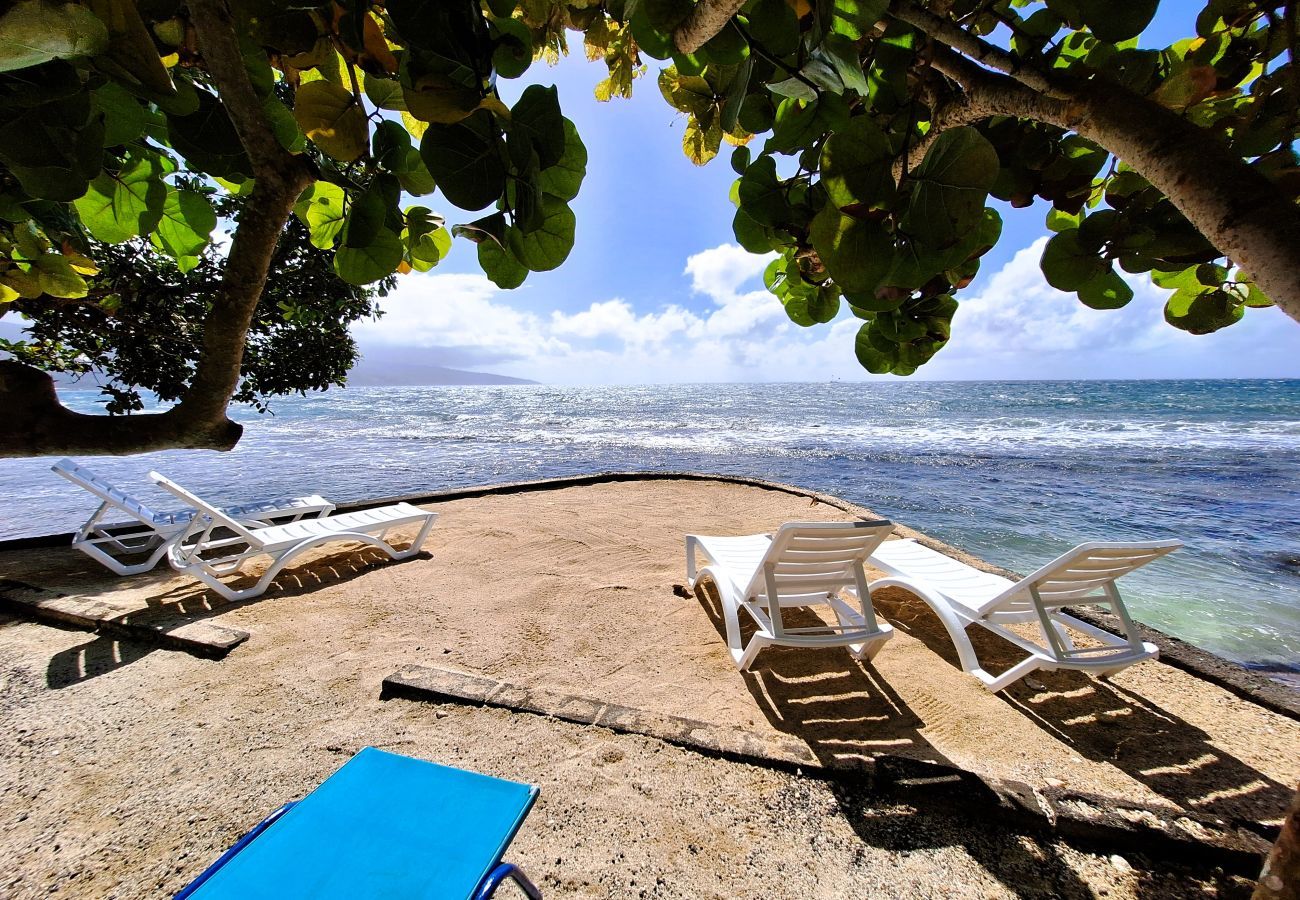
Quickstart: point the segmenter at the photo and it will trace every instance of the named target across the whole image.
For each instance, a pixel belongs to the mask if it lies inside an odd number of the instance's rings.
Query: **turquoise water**
[[[247,436],[233,453],[175,451],[125,459],[83,459],[95,469],[166,507],[144,475],[153,467],[220,501],[311,490],[342,500],[607,470],[697,470],[768,478],[836,494],[1009,568],[1026,572],[1084,539],[1181,538],[1188,546],[1125,580],[1126,594],[1138,619],[1232,659],[1265,668],[1300,670],[1300,381],[1145,382],[869,383],[599,387],[550,386],[358,388],[275,402],[273,417],[241,410]],[[91,511],[90,498],[48,471],[49,460],[2,460],[0,469],[0,538],[72,530]],[[69,392],[70,404],[95,409],[93,393]]]

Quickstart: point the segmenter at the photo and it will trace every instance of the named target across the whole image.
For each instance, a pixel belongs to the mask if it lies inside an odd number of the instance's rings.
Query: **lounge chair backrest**
[[[141,502],[110,484],[85,467],[79,465],[70,459],[64,458],[53,464],[52,470],[98,497],[105,502],[123,510],[148,525],[153,525],[156,514]]]
[[[781,598],[825,594],[849,586],[857,587],[863,562],[894,530],[891,522],[881,521],[793,523],[785,523],[774,536],[763,563],[755,573],[747,590],[747,595],[766,594],[773,588]]]
[[[161,487],[194,507],[198,512],[187,536],[196,533],[200,528],[201,520],[206,519],[209,526],[221,526],[233,532],[241,539],[258,548],[264,544],[252,531],[220,509],[210,504],[181,486],[155,471],[151,471],[148,476]]]
[[[1035,591],[1046,608],[1065,606],[1107,589],[1115,580],[1144,565],[1183,546],[1180,540],[1131,543],[1095,542],[1082,544],[1050,562],[981,606],[980,612],[1020,612],[1034,609],[1033,595]]]

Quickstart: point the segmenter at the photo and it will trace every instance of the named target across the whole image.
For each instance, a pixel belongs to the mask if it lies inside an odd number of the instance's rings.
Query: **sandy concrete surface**
[[[720,634],[715,594],[684,595],[683,533],[739,534],[770,530],[786,520],[846,520],[848,514],[792,494],[731,484],[670,481],[617,483],[444,502],[425,556],[394,565],[373,551],[322,551],[288,570],[262,599],[231,605],[171,570],[118,580],[70,549],[0,553],[0,577],[132,609],[161,606],[252,633],[251,639],[221,661],[0,617],[0,896],[141,897],[173,893],[264,813],[314,786],[361,746],[371,745],[542,785],[542,797],[511,851],[550,895],[583,897],[1196,896],[1243,893],[1239,879],[1089,854],[941,810],[886,805],[846,787],[696,755],[648,739],[500,711],[378,700],[381,679],[406,663],[436,665],[721,724],[772,730],[804,740],[818,756],[893,754],[949,763],[990,774],[1242,822],[1277,822],[1300,771],[1300,726],[1166,665],[1140,664],[1104,684],[1074,673],[1043,674],[996,697],[959,671],[939,624],[920,602],[900,591],[881,592],[876,605],[899,631],[871,666],[858,665],[843,651],[767,650],[747,676],[735,671]],[[1014,648],[990,636],[976,642],[998,670],[1013,660]]]

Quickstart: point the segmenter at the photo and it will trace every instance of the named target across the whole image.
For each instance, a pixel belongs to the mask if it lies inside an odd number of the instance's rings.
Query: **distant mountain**
[[[489,373],[457,369],[411,359],[408,353],[387,354],[372,352],[365,355],[349,373],[347,379],[348,386],[396,386],[537,384],[531,380]]]

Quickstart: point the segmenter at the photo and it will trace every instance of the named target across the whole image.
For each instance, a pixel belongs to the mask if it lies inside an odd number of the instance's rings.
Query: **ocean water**
[[[275,402],[273,417],[242,410],[235,414],[249,427],[233,453],[173,451],[128,458],[85,458],[81,461],[162,508],[170,506],[145,475],[153,467],[219,502],[313,490],[340,501],[489,483],[615,470],[689,470],[761,477],[835,494],[1014,570],[1029,571],[1080,541],[1179,538],[1188,546],[1126,579],[1121,586],[1137,619],[1231,659],[1267,669],[1300,671],[1300,381],[898,383],[569,387],[537,386],[355,388]],[[35,460],[0,460],[0,538],[73,530],[92,511],[92,499]],[[66,392],[70,406],[95,410],[94,392]]]

